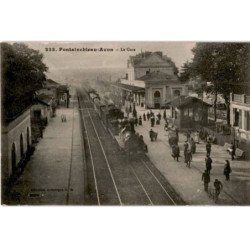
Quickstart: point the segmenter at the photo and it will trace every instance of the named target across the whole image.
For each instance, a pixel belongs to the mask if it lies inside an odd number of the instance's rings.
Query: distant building
[[[133,91],[133,102],[137,105],[144,106],[148,108],[161,108],[165,107],[166,103],[171,100],[175,97],[188,94],[188,89],[186,85],[179,82],[177,74],[177,69],[175,65],[170,58],[160,52],[145,52],[139,54],[135,56],[131,56],[128,61],[127,66],[127,74],[125,79],[121,79],[121,82],[124,86],[129,85],[137,87],[144,89],[144,91]]]
[[[236,135],[235,135],[237,139],[241,141],[241,140],[250,142],[250,95],[240,94],[235,94],[231,93],[230,98],[230,123],[235,129]]]

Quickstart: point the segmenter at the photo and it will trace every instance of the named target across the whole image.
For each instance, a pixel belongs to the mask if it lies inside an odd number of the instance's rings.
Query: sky
[[[134,55],[143,51],[162,51],[164,55],[170,56],[175,63],[179,70],[184,63],[192,58],[192,49],[195,45],[195,42],[25,42],[29,47],[40,50],[44,55],[44,61],[49,68],[50,72],[60,69],[73,69],[104,68],[126,68],[129,56]],[[80,49],[84,48],[95,49],[98,51],[63,51],[69,48],[75,49],[76,48]],[[101,48],[113,49],[113,51],[100,51]],[[48,51],[51,49],[56,51]]]

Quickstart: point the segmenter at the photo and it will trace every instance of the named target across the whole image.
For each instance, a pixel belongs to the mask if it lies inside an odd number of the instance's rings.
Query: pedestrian
[[[192,137],[190,141],[191,147],[191,151],[193,155],[196,151],[196,144],[193,138]]]
[[[172,156],[175,160],[176,158],[177,163],[180,156],[180,149],[178,145],[179,144],[174,144],[172,147]]]
[[[207,155],[210,155],[211,153],[211,144],[209,140],[206,144],[206,149]]]
[[[208,154],[206,158],[205,159],[206,169],[209,175],[210,175],[210,174],[212,167],[212,162],[213,162],[209,154]]]
[[[200,142],[200,135],[198,131],[196,131],[194,135],[194,140],[198,145]]]
[[[163,117],[165,121],[166,119],[166,108],[163,113]]]
[[[150,118],[150,113],[148,111],[147,113],[146,117],[147,115],[147,120],[151,119]]]
[[[151,141],[153,141],[154,133],[152,129],[150,129],[149,133]]]
[[[229,161],[227,160],[225,160],[226,164],[225,162],[224,174],[226,178],[226,181],[229,181],[230,179],[230,173],[232,172]]]
[[[151,115],[151,127],[154,127],[155,123],[155,119],[153,115]]]
[[[191,150],[187,150],[185,159],[186,167],[189,167],[190,169],[191,160],[192,162],[192,155]]]
[[[188,141],[185,141],[184,146],[184,158],[186,158],[186,154],[189,146],[187,142]]]
[[[179,140],[179,131],[178,127],[176,127],[175,132],[176,132],[177,142],[178,144]]]
[[[215,201],[217,201],[220,193],[222,191],[223,187],[222,183],[217,179],[216,178],[214,182],[215,194]]]
[[[134,119],[135,125],[136,127],[138,124],[138,120],[137,115]]]
[[[231,146],[231,159],[234,160],[235,152],[236,150],[235,145],[232,141]]]
[[[139,118],[138,124],[141,125],[142,125],[142,117],[140,115]]]
[[[161,119],[157,118],[156,123],[156,125],[160,125],[160,120]]]
[[[168,123],[167,119],[164,126],[164,130],[167,131],[168,129]]]
[[[208,191],[208,187],[210,180],[210,176],[208,172],[207,171],[206,169],[202,175],[202,180],[204,183],[204,189],[207,193]]]
[[[186,140],[189,141],[191,134],[190,130],[188,130],[186,134]]]
[[[143,115],[143,120],[146,121],[146,116],[144,112]]]
[[[160,111],[157,115],[158,119],[161,120],[161,116]]]

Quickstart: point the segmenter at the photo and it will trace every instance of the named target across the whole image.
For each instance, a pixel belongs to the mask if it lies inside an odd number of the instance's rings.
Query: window
[[[173,94],[176,98],[177,97],[181,95],[180,90],[174,90]]]
[[[160,96],[160,92],[159,91],[155,91],[154,96],[154,98],[159,98]]]
[[[250,111],[245,111],[245,129],[246,131],[250,131]]]
[[[235,108],[233,109],[234,113],[234,122],[233,126],[239,126],[239,111]]]

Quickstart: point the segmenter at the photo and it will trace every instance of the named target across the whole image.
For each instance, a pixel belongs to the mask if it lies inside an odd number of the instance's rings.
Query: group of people
[[[162,117],[161,113],[160,112],[156,115],[155,116],[154,111],[153,113],[151,109],[150,111],[145,114],[144,112],[143,115],[143,120],[146,121],[146,120],[149,121],[149,119],[151,123],[151,127],[154,127],[155,123],[156,125],[160,125],[160,124]],[[163,118],[166,119],[166,111],[164,111]]]
[[[211,157],[212,143],[216,143],[216,139],[214,135],[210,135],[207,131],[202,128],[202,129],[193,133],[189,130],[186,134],[186,139],[184,144],[184,148],[183,152],[184,156],[184,162],[186,163],[186,167],[190,167],[193,156],[196,152],[196,144],[200,144],[200,140],[204,140],[206,143],[205,147],[206,149],[205,165],[205,169],[202,175],[202,180],[204,184],[204,189],[207,193],[210,181],[210,176],[212,169],[212,165],[213,161]],[[168,122],[166,118],[166,110],[163,114],[163,119],[165,122],[164,126],[164,130],[171,130],[172,136],[169,136],[169,143],[172,149],[172,157],[178,162],[180,157],[179,136],[179,132],[178,128],[169,128]],[[135,118],[135,125],[142,125],[142,121],[150,121],[151,125],[151,128],[161,123],[162,116],[160,112],[156,115],[151,110],[146,113],[143,113],[142,117],[139,115],[139,119]],[[226,181],[230,181],[230,175],[232,171],[229,160],[225,160],[225,164],[223,172]],[[216,178],[213,184],[216,198],[218,197],[220,193],[223,188],[223,185],[221,181]],[[235,146],[232,144],[230,151],[233,161],[235,154]],[[149,133],[150,138],[152,142],[156,133],[151,129]],[[143,139],[141,137],[141,144],[145,146]]]
[[[210,173],[212,169],[212,163],[213,161],[211,157],[211,150],[212,146],[210,141],[207,141],[206,146],[206,151],[205,166],[206,166],[205,170],[202,175],[202,180],[204,184],[204,189],[207,193],[208,192],[208,188],[210,181]],[[229,160],[225,160],[225,164],[224,168],[223,173],[225,176],[225,180],[228,181],[230,180],[230,175],[232,171]],[[215,195],[216,201],[218,198],[220,193],[223,188],[223,184],[217,179],[215,179],[214,183]]]
[[[206,150],[205,166],[205,170],[203,174],[202,175],[202,180],[204,184],[204,189],[207,193],[208,192],[208,188],[210,181],[210,174],[212,169],[212,165],[213,161],[211,157],[212,144],[210,143],[212,142],[211,138],[208,133],[207,136],[207,141],[205,146]],[[186,135],[186,140],[184,144],[184,160],[186,164],[186,167],[190,167],[190,166],[192,159],[192,155],[196,153],[196,143],[200,143],[199,133],[197,138],[194,139],[191,135],[191,131],[188,131]],[[172,156],[175,160],[179,161],[180,153],[180,148],[177,140],[176,143],[170,144],[172,148]],[[213,182],[215,193],[215,198],[218,199],[220,193],[223,188],[223,185],[221,181],[217,179],[215,179],[214,184]],[[230,180],[230,175],[232,171],[229,160],[225,160],[225,164],[224,168],[223,173],[225,176],[225,180],[228,181]],[[232,160],[233,158],[233,154],[235,150],[232,146]],[[197,133],[195,133],[195,138],[197,135]]]
[[[195,140],[191,137],[191,133],[187,133],[187,139],[184,144],[184,162],[186,163],[186,167],[190,167],[192,159],[192,155],[196,152],[196,145]],[[179,140],[179,129],[177,128],[175,128],[174,132],[176,133],[169,138],[169,143],[172,149],[172,157],[176,160],[178,161],[180,156],[180,149],[178,144]]]

